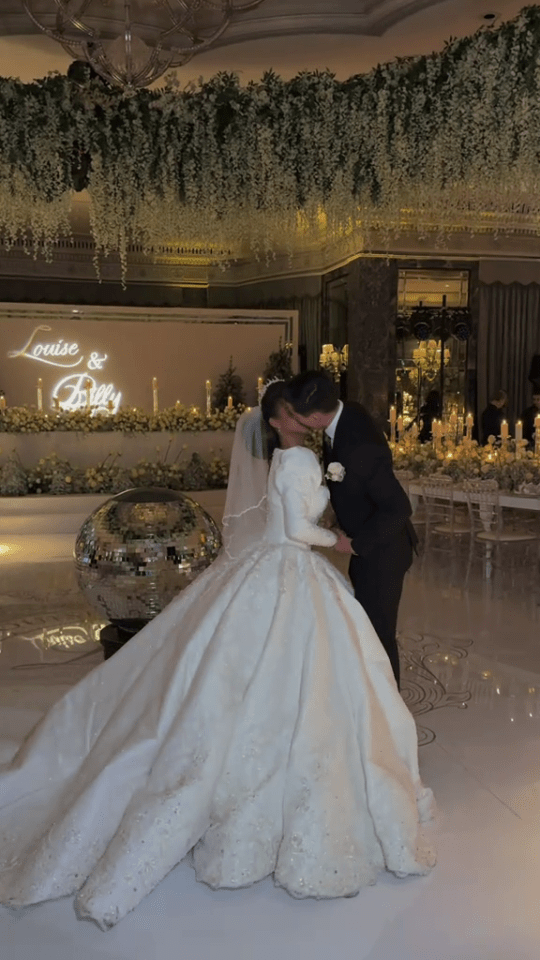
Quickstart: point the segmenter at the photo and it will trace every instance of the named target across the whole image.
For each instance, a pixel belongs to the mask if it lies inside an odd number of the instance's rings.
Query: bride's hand
[[[351,538],[347,537],[345,533],[340,530],[335,530],[338,538],[334,545],[333,549],[340,553],[349,555],[353,555],[354,551],[352,547]]]

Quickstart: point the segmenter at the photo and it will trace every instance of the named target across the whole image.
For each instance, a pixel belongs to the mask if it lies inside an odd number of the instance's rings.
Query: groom
[[[324,466],[328,476],[331,502],[339,525],[347,536],[343,541],[340,551],[351,555],[349,574],[356,597],[367,613],[388,655],[399,688],[400,672],[396,633],[397,617],[404,576],[411,564],[417,537],[409,518],[412,512],[408,498],[393,473],[391,453],[384,435],[365,408],[356,402],[340,402],[337,385],[322,372],[314,371],[300,374],[287,383],[286,392],[290,412],[301,425],[324,430]]]

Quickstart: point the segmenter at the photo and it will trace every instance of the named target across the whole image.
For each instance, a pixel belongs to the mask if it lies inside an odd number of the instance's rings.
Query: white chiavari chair
[[[469,518],[456,505],[454,501],[454,483],[451,478],[436,475],[421,478],[421,486],[426,518],[426,536],[425,541],[426,551],[437,550],[454,554],[459,546],[463,538],[470,535],[471,529]]]
[[[484,575],[488,580],[496,569],[502,569],[502,563],[513,567],[523,565],[525,569],[529,569],[534,580],[538,581],[538,551],[540,543],[537,529],[530,525],[526,518],[512,517],[512,523],[505,524],[503,512],[500,502],[498,483],[494,480],[475,480],[464,482],[463,487],[467,500],[472,531],[467,577],[475,559],[481,559]]]

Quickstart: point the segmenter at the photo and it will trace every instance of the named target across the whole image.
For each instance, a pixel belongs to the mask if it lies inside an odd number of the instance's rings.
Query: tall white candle
[[[156,377],[153,377],[152,381],[153,401],[153,412],[155,416],[159,410],[158,387],[158,382]]]
[[[522,421],[518,420],[515,424],[515,449],[516,459],[520,459],[522,455],[522,448],[520,445],[522,441],[523,436],[523,432]]]
[[[211,380],[207,379],[205,383],[206,393],[206,412],[209,417],[212,411],[211,402],[211,395],[212,385]]]
[[[229,395],[228,398],[227,408],[231,410],[232,408],[233,410],[233,399],[232,395]]]
[[[91,390],[92,382],[90,379],[86,379],[85,385],[86,395],[86,407],[87,411],[90,411],[91,405]]]
[[[472,431],[474,423],[474,419],[472,414],[468,412],[466,419],[466,438],[469,442],[472,438]]]
[[[403,434],[403,428],[404,424],[403,420],[403,416],[400,415],[397,419],[397,427],[400,438]]]
[[[264,383],[263,377],[259,375],[257,382],[257,390],[258,402],[260,406]]]
[[[396,409],[393,404],[390,408],[389,416],[390,424],[390,439],[393,444],[396,440]]]
[[[501,440],[504,442],[508,440],[509,433],[508,428],[508,424],[506,420],[502,420],[501,425]]]
[[[38,378],[37,385],[37,409],[42,412],[43,406],[43,397],[42,382],[42,378]]]

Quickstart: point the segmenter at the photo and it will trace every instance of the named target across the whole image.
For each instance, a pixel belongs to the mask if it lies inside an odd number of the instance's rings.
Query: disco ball
[[[114,624],[147,622],[160,613],[171,600],[213,562],[221,546],[221,534],[215,522],[196,501],[179,492],[160,488],[135,488],[118,494],[96,509],[82,525],[76,540],[74,555],[78,583],[89,602]]]

